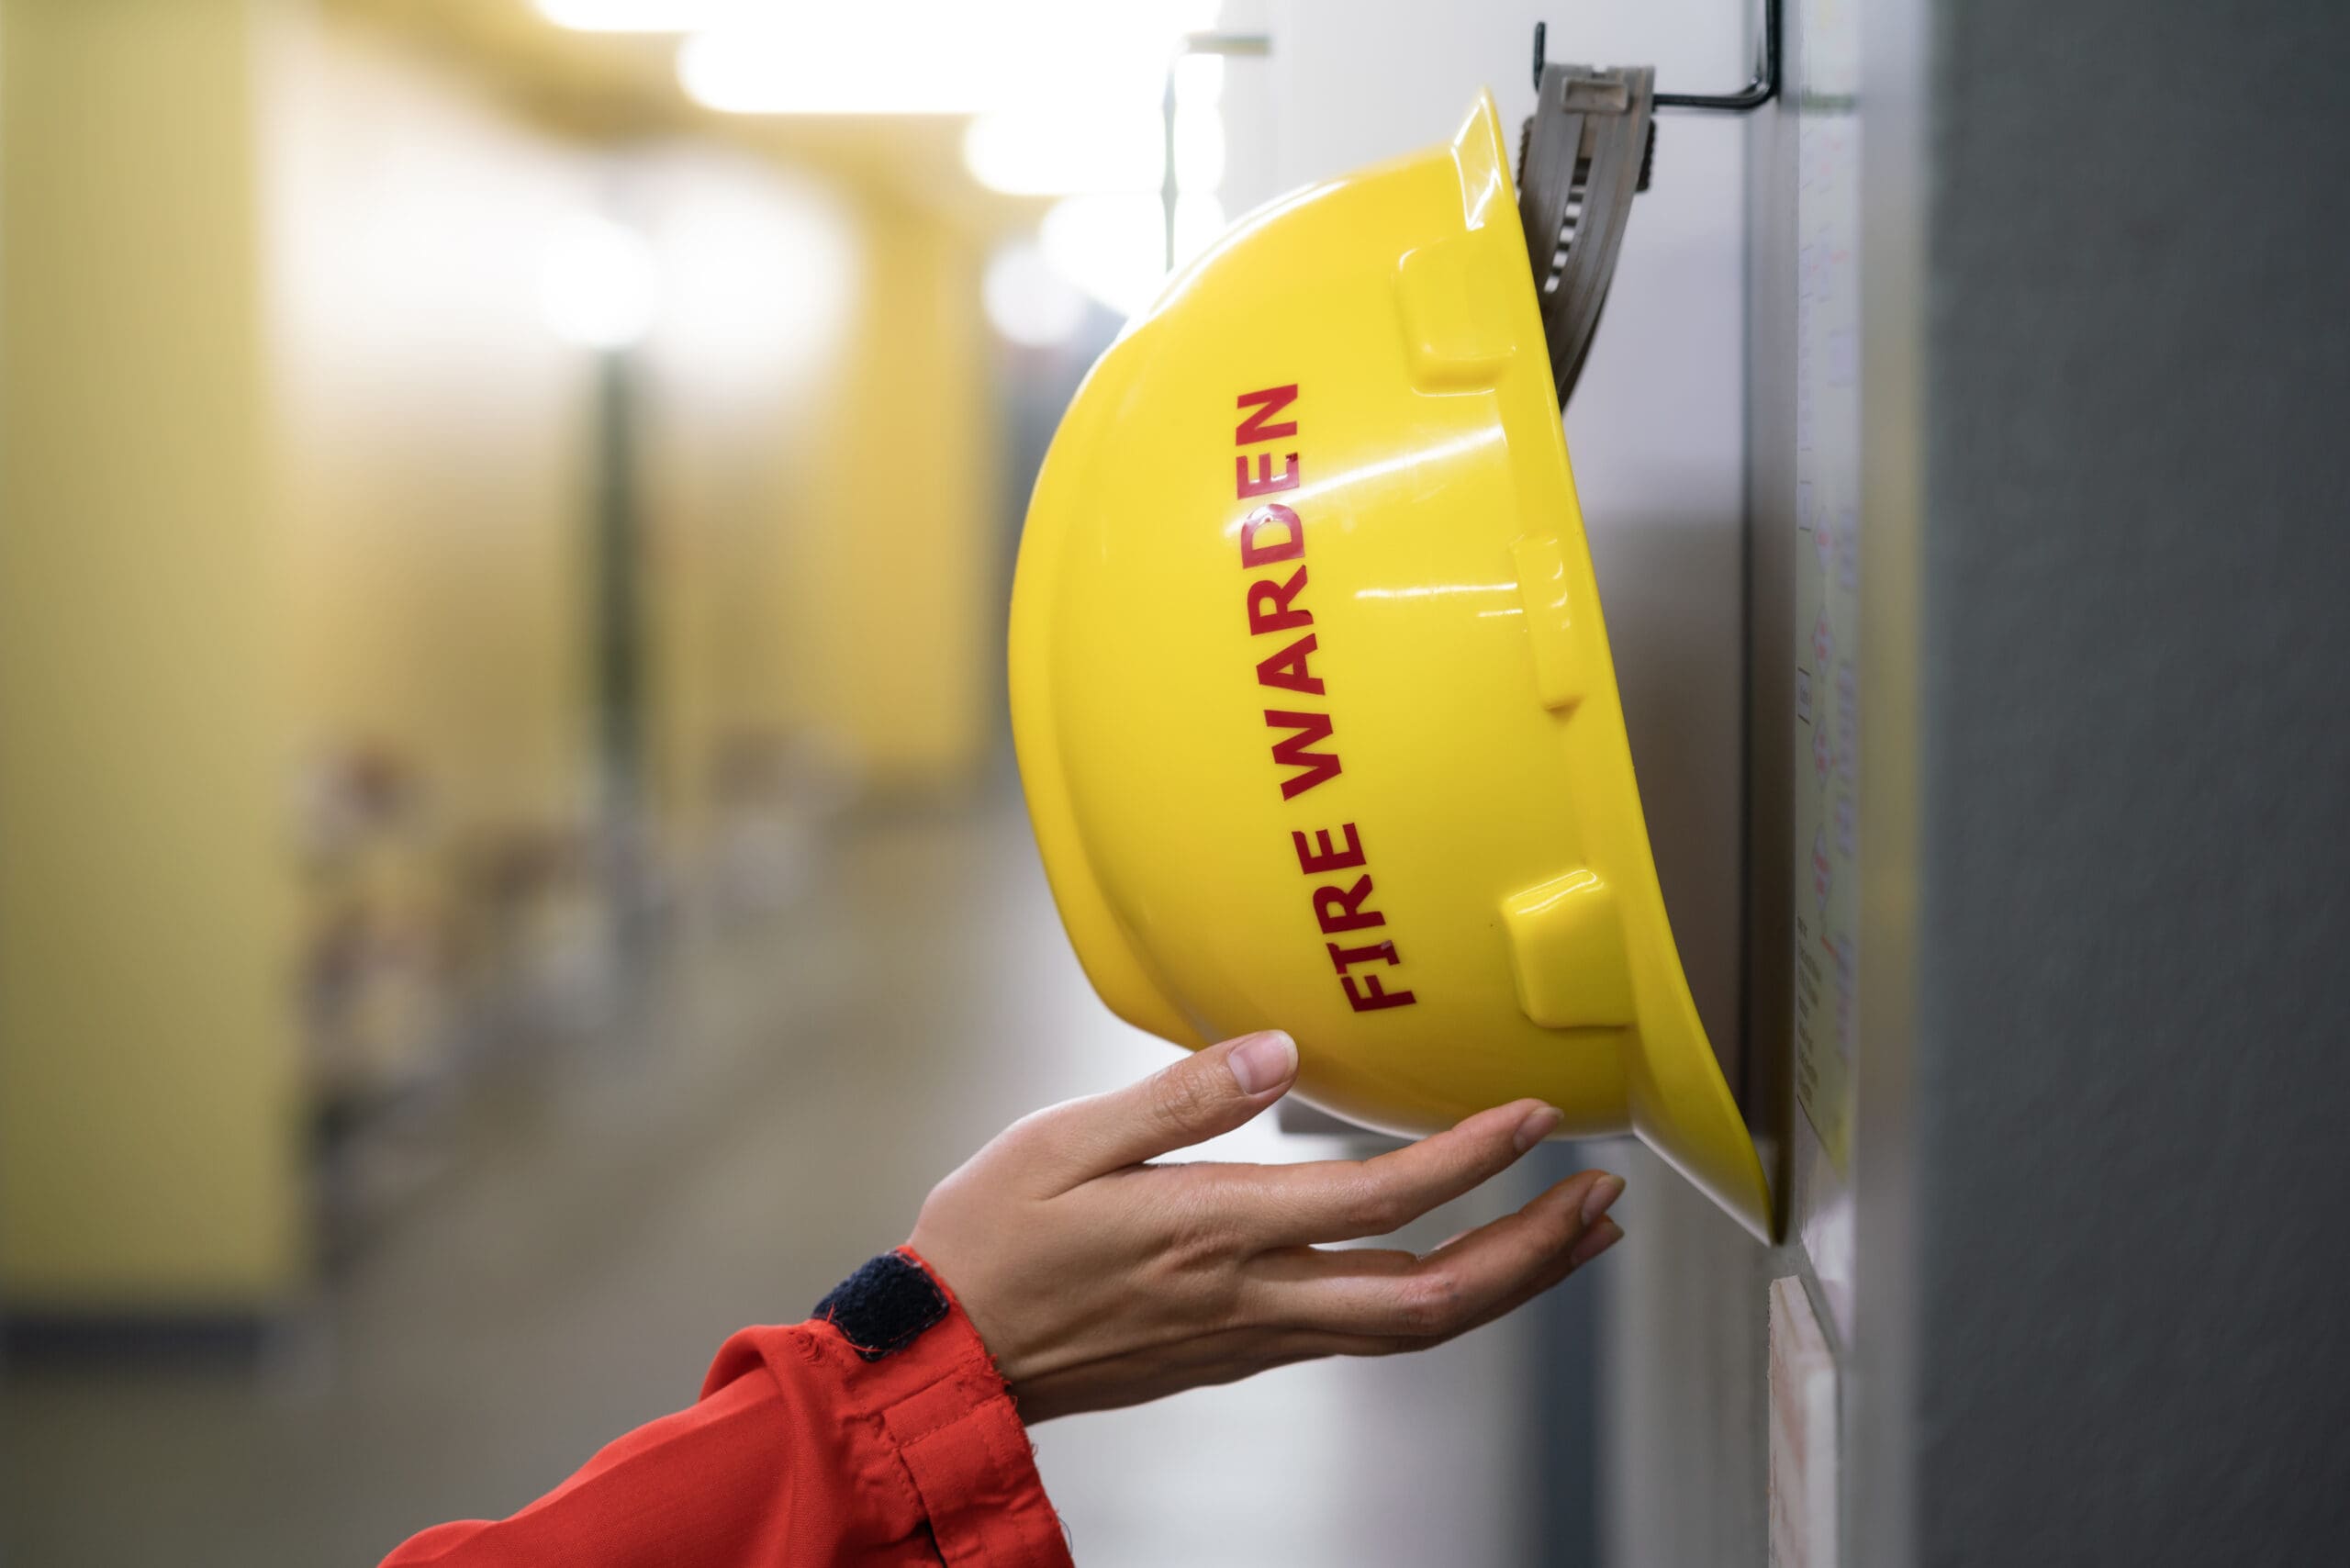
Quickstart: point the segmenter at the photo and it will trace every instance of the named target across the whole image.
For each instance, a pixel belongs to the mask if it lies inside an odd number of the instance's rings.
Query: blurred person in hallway
[[[386,1560],[386,1568],[484,1568],[511,1564],[1069,1562],[1069,1551],[1035,1470],[1023,1423],[1132,1405],[1323,1356],[1377,1356],[1430,1348],[1512,1311],[1604,1251],[1623,1235],[1606,1213],[1624,1188],[1619,1177],[1587,1170],[1557,1183],[1524,1207],[1427,1253],[1317,1246],[1387,1233],[1494,1178],[1560,1125],[1557,1109],[1528,1099],[1479,1113],[1447,1131],[1373,1159],[1279,1165],[1152,1162],[1246,1124],[1289,1092],[1299,1060],[1289,1036],[1265,1031],[1208,1048],[1121,1091],[1063,1103],[1019,1121],[931,1192],[907,1244],[867,1261],[797,1326],[745,1328],[722,1347],[698,1404],[619,1439],[549,1495],[505,1520],[449,1523],[419,1534]]]

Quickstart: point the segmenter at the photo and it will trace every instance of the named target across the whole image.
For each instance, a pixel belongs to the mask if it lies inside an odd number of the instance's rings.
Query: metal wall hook
[[[1741,91],[1724,95],[1699,95],[1656,92],[1652,101],[1655,107],[1748,113],[1765,105],[1779,94],[1781,84],[1781,0],[1762,0],[1762,24],[1755,77]],[[1546,23],[1537,21],[1534,32],[1532,78],[1539,91],[1546,59]]]

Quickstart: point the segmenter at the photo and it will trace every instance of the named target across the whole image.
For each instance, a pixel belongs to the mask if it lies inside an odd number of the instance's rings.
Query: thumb
[[[1265,1031],[1240,1036],[1201,1050],[1125,1088],[1061,1105],[1046,1114],[1050,1157],[1071,1184],[1185,1148],[1241,1126],[1280,1098],[1293,1083],[1299,1060],[1295,1044],[1285,1032]]]

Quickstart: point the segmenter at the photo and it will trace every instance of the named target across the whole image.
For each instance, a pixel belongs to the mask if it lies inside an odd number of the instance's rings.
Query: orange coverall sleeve
[[[877,1345],[873,1319],[842,1313],[791,1326],[744,1328],[721,1348],[697,1404],[618,1439],[549,1495],[505,1520],[453,1522],[425,1530],[392,1552],[383,1568],[783,1568],[949,1563],[954,1568],[1023,1568],[1071,1562],[1010,1394],[967,1316],[916,1256],[903,1248],[867,1265],[856,1279],[894,1267],[897,1286],[933,1290],[945,1313],[906,1336],[901,1316]]]

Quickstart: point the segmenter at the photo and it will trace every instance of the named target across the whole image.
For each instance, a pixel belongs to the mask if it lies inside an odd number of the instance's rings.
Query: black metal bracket
[[[1778,95],[1781,88],[1781,0],[1762,0],[1762,21],[1755,74],[1745,87],[1731,94],[1702,95],[1657,92],[1652,100],[1654,107],[1741,113],[1756,110]],[[1532,76],[1539,92],[1546,59],[1546,23],[1535,23]]]

